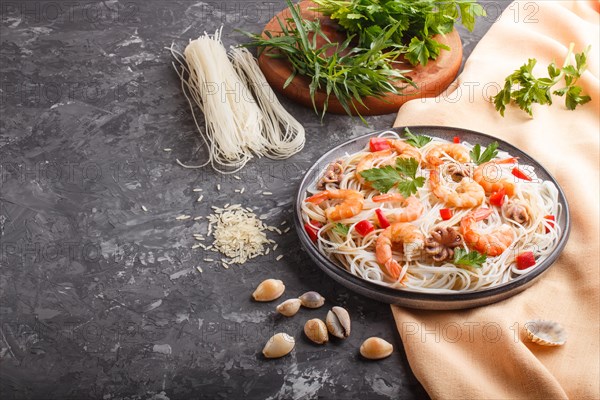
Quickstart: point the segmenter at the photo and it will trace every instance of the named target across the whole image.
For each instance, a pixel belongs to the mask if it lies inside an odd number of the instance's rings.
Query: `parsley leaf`
[[[332,230],[342,236],[347,236],[349,232],[349,228],[348,226],[341,223],[336,223]]]
[[[533,117],[532,105],[536,103],[542,105],[552,105],[552,94],[559,96],[565,96],[565,105],[567,109],[573,110],[578,106],[591,101],[591,96],[581,94],[583,89],[575,84],[587,67],[587,55],[592,46],[588,46],[582,53],[575,54],[576,65],[568,64],[575,44],[571,43],[568,53],[562,68],[557,67],[553,62],[547,68],[549,77],[541,78],[536,78],[532,72],[538,60],[531,59],[525,64],[506,78],[504,86],[497,95],[492,98],[496,110],[503,116],[507,105],[514,101],[520,109],[526,112]],[[553,87],[564,79],[566,86],[552,91]]]
[[[419,163],[416,159],[412,158],[396,158],[396,169],[402,174],[411,178],[415,178]]]
[[[468,252],[460,248],[456,248],[455,250],[453,264],[460,266],[468,266],[476,268],[481,268],[483,264],[487,259],[486,255],[480,253],[476,251],[472,251]]]
[[[358,38],[358,47],[367,49],[371,47],[373,42],[390,30],[392,26],[397,27],[387,42],[388,46],[402,46],[405,59],[414,65],[420,64],[426,65],[430,59],[436,59],[442,50],[450,50],[447,46],[432,38],[437,34],[449,34],[459,22],[470,31],[474,29],[476,17],[486,16],[485,9],[474,0],[347,0],[343,1],[335,0],[313,0],[319,6],[315,9],[333,19],[350,34],[356,34]]]
[[[399,182],[397,187],[399,192],[405,197],[408,197],[413,194],[417,192],[417,189],[423,186],[425,182],[425,177],[419,177],[414,179],[401,181]]]
[[[412,134],[408,128],[405,128],[404,132],[405,134],[407,144],[408,143],[415,147],[420,148],[427,144],[428,143],[432,140],[432,138],[424,135],[416,135]]]
[[[478,165],[482,164],[489,161],[493,159],[497,156],[498,152],[497,150],[498,146],[498,142],[495,141],[489,144],[482,154],[481,152],[481,148],[480,144],[476,144],[470,152],[471,159]]]
[[[398,190],[403,196],[408,197],[416,192],[418,188],[423,186],[425,182],[425,177],[416,177],[416,173],[418,169],[418,161],[412,158],[407,159],[397,158],[395,167],[390,165],[382,167],[369,169],[361,172],[361,176],[370,183],[372,187],[382,193],[387,193],[393,187],[397,185]]]
[[[417,37],[413,37],[410,42],[406,54],[403,56],[413,65],[419,64],[426,66],[429,59],[436,60],[442,50],[451,50],[450,47],[443,44],[433,39],[426,37],[422,39]]]
[[[399,172],[394,167],[390,166],[383,166],[385,167],[375,168],[369,169],[361,172],[360,175],[371,184],[372,187],[382,193],[386,193],[397,183],[403,179]]]

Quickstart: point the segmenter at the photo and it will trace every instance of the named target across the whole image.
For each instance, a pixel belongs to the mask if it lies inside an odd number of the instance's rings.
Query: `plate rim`
[[[569,239],[571,228],[570,208],[564,191],[554,176],[540,163],[523,150],[500,138],[481,132],[458,127],[437,125],[404,125],[371,132],[346,141],[332,148],[320,156],[305,173],[299,184],[296,195],[294,209],[296,230],[302,244],[312,258],[316,257],[320,262],[315,262],[320,269],[327,267],[328,272],[332,272],[340,278],[368,290],[375,290],[384,297],[402,298],[408,301],[420,301],[438,303],[452,303],[469,302],[486,298],[493,298],[527,287],[549,269],[556,261],[564,249]],[[323,254],[315,247],[303,227],[303,222],[301,216],[301,199],[310,181],[314,179],[314,174],[319,171],[330,155],[339,149],[353,143],[390,131],[394,131],[400,134],[406,128],[419,134],[428,134],[422,130],[441,129],[459,133],[467,133],[482,137],[490,141],[497,141],[501,150],[510,152],[514,150],[525,155],[536,164],[536,168],[540,167],[557,188],[559,201],[564,205],[563,209],[565,224],[562,235],[555,248],[539,267],[508,282],[489,288],[477,291],[450,293],[426,293],[388,287],[371,282],[357,276],[336,264]]]

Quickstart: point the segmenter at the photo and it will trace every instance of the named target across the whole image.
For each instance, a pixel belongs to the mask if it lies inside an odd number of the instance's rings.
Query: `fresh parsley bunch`
[[[587,55],[590,50],[590,45],[581,53],[575,55],[576,65],[569,64],[569,60],[575,44],[571,43],[568,53],[562,68],[557,67],[555,63],[551,63],[547,68],[549,77],[537,78],[532,74],[537,61],[536,59],[531,59],[512,74],[507,77],[503,88],[497,95],[492,98],[496,109],[503,117],[507,105],[513,101],[517,104],[519,108],[533,117],[532,106],[535,102],[542,105],[552,105],[552,94],[559,96],[565,96],[565,105],[569,110],[573,110],[579,105],[585,104],[591,100],[590,96],[582,94],[582,88],[575,84],[587,67]],[[559,83],[564,77],[565,87],[552,91],[553,87]]]
[[[307,20],[302,18],[299,7],[294,5],[290,0],[285,0],[293,17],[283,21],[279,20],[281,31],[275,34],[266,31],[267,39],[260,35],[243,32],[253,40],[243,46],[250,47],[258,47],[260,52],[268,48],[266,55],[273,58],[286,58],[290,63],[293,71],[284,84],[284,88],[290,84],[296,75],[306,76],[311,80],[309,88],[314,107],[316,112],[315,97],[317,90],[324,90],[327,96],[321,116],[325,116],[330,95],[334,95],[347,113],[351,114],[352,109],[358,113],[357,104],[364,105],[362,98],[369,96],[380,97],[388,93],[401,94],[404,87],[415,84],[408,78],[404,76],[405,71],[394,68],[394,63],[404,50],[401,46],[394,45],[390,46],[390,39],[400,24],[390,27],[384,35],[374,40],[368,48],[353,47],[354,34],[349,34],[344,42],[340,43],[331,42],[322,29],[319,20]],[[322,37],[327,43],[322,46],[318,46],[316,37]],[[398,84],[407,84],[402,87]]]
[[[486,15],[485,10],[474,0],[348,0],[344,1],[336,0],[312,0],[320,6],[316,10],[321,12],[337,22],[350,33],[358,34],[360,48],[368,48],[381,37],[386,35],[393,26],[395,30],[389,38],[388,45],[394,45],[403,44],[407,46],[405,57],[412,65],[426,65],[429,59],[435,60],[442,50],[451,50],[446,46],[433,39],[433,35],[450,33],[460,18],[462,25],[472,32],[477,17]]]

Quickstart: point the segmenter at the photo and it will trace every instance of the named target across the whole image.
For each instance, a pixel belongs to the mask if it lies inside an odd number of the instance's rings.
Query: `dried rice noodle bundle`
[[[271,89],[263,87],[266,81],[258,68],[253,69],[248,63],[255,61],[244,56],[238,64],[239,72],[233,66],[221,41],[222,27],[212,35],[206,33],[197,39],[190,42],[182,54],[171,46],[170,51],[180,67],[173,65],[182,82],[182,89],[190,106],[196,126],[201,135],[208,150],[209,158],[204,164],[196,166],[187,166],[177,160],[179,164],[187,168],[200,168],[209,164],[218,172],[228,174],[238,172],[254,156],[265,156],[276,159],[286,158],[301,150],[304,144],[304,128],[288,114],[272,93],[271,102],[267,100]],[[194,104],[201,110],[205,118],[205,127],[204,132],[200,127],[194,111]],[[246,83],[250,83],[258,99],[257,103]],[[281,124],[285,125],[285,133],[281,129]],[[253,82],[254,78],[261,82]]]
[[[230,54],[233,65],[240,77],[244,79],[246,84],[251,90],[263,113],[265,127],[264,133],[269,144],[269,151],[267,156],[274,159],[285,159],[298,152],[302,149],[305,143],[305,131],[303,126],[282,106],[258,65],[253,55],[245,48],[232,48]]]

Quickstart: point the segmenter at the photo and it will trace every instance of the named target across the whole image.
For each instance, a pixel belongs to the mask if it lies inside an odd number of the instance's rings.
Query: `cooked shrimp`
[[[476,228],[477,222],[486,219],[493,211],[489,209],[478,209],[467,214],[460,222],[460,232],[463,236],[465,243],[470,247],[481,253],[490,256],[499,256],[508,248],[514,239],[512,231],[510,227],[504,224],[490,233],[481,233]]]
[[[429,167],[436,167],[443,164],[444,160],[441,158],[445,155],[449,156],[456,161],[460,163],[466,163],[470,161],[469,150],[465,146],[461,144],[451,143],[442,143],[432,148],[428,153],[426,157],[426,162]]]
[[[467,177],[463,178],[455,189],[445,186],[440,183],[440,174],[437,167],[430,170],[429,182],[431,190],[436,197],[445,203],[452,206],[460,208],[469,208],[481,205],[485,198],[485,192],[481,185]]]
[[[421,163],[421,153],[417,148],[402,140],[396,139],[388,139],[388,142],[394,149],[398,154],[400,158],[414,158],[417,162]]]
[[[402,203],[402,208],[398,211],[394,210],[393,218],[395,222],[408,222],[416,220],[423,214],[424,206],[419,199],[414,196],[410,196],[407,198],[398,193],[392,194],[384,194],[372,197],[373,202],[398,202]]]
[[[394,279],[398,279],[400,276],[401,268],[397,261],[393,259],[392,248],[392,243],[402,243],[404,253],[409,261],[416,251],[423,248],[425,239],[423,235],[416,226],[408,223],[401,222],[397,222],[392,224],[381,233],[378,238],[376,244],[376,258],[378,263],[383,266],[389,275]]]
[[[319,204],[326,200],[341,200],[341,203],[331,207],[328,207],[325,211],[327,218],[332,221],[337,221],[353,217],[362,211],[364,202],[364,196],[359,192],[355,190],[343,189],[332,189],[320,192],[306,199],[306,201],[315,204]]]
[[[379,163],[379,165],[389,165],[395,163],[395,158],[391,158],[389,157],[393,155],[393,151],[391,149],[382,150],[370,153],[363,157],[361,159],[357,165],[355,175],[357,180],[363,184],[367,183],[364,179],[360,174],[362,172],[368,169],[373,168],[375,164]],[[389,161],[382,161],[389,158]]]
[[[486,193],[498,192],[499,190],[504,189],[509,198],[513,196],[515,192],[515,184],[507,179],[502,177],[500,164],[508,164],[516,162],[516,158],[508,158],[503,160],[495,160],[484,163],[478,166],[473,173],[473,179],[483,187]]]

